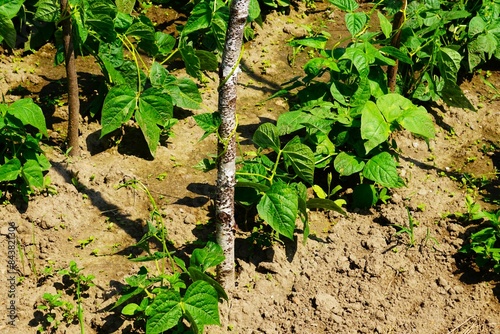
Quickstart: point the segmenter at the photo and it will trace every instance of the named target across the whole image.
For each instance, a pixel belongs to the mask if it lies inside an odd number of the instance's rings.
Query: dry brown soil
[[[229,318],[225,328],[209,327],[208,333],[500,333],[498,277],[480,272],[456,254],[475,226],[466,226],[446,214],[465,211],[465,196],[468,192],[479,200],[485,196],[498,200],[500,191],[496,171],[500,166],[500,151],[482,152],[483,145],[500,145],[500,99],[481,79],[482,73],[463,81],[462,87],[477,108],[477,112],[435,105],[429,108],[436,120],[437,137],[428,144],[403,132],[395,138],[401,150],[400,171],[408,186],[393,191],[390,202],[367,211],[353,210],[345,217],[333,213],[311,212],[313,234],[306,244],[288,243],[261,250],[252,250],[248,244],[248,232],[238,231],[237,250],[237,286],[231,298]],[[202,133],[190,115],[215,109],[217,104],[215,74],[211,73],[209,83],[200,86],[206,107],[200,111],[178,111],[179,122],[173,129],[175,134],[162,143],[154,160],[148,156],[146,144],[132,123],[124,127],[124,136],[105,141],[99,141],[99,124],[83,113],[80,139],[83,153],[81,157],[68,159],[60,148],[65,138],[67,111],[63,66],[52,67],[54,48],[47,46],[31,55],[3,53],[0,59],[0,90],[6,102],[30,96],[43,106],[50,128],[50,138],[43,146],[53,165],[48,173],[58,194],[34,196],[28,203],[1,204],[0,283],[0,334],[35,333],[42,316],[36,308],[45,292],[56,293],[62,286],[61,276],[44,275],[43,268],[52,265],[56,270],[67,266],[72,259],[88,274],[94,274],[96,286],[90,289],[84,301],[85,333],[143,333],[143,323],[132,321],[108,309],[116,300],[125,277],[136,273],[140,265],[126,258],[139,252],[131,246],[141,238],[152,206],[143,192],[116,186],[135,177],[148,187],[160,207],[176,250],[180,254],[191,251],[195,240],[206,240],[213,235],[212,213],[214,173],[203,173],[191,167],[215,149],[215,137],[198,142]],[[284,43],[294,35],[304,34],[303,23],[329,31],[335,39],[343,34],[341,17],[327,8],[307,13],[301,8],[286,15],[275,13],[268,15],[263,28],[257,27],[257,38],[246,45],[239,90],[238,108],[242,145],[249,145],[252,132],[262,121],[273,120],[288,107],[285,100],[277,99],[257,104],[278,89],[283,82],[302,74],[300,67],[307,55],[298,56],[296,67],[289,67],[287,57],[293,51]],[[18,317],[13,327],[7,324],[8,283],[6,271],[8,225],[17,225],[18,265],[15,302]],[[100,81],[100,72],[90,57],[80,57],[78,61],[83,110],[95,96],[95,87]],[[416,247],[408,248],[408,235],[396,236],[393,224],[408,226],[407,207],[418,224],[415,228]],[[465,173],[490,180],[488,187],[476,188],[462,182]],[[78,324],[63,324],[56,333],[79,333]],[[488,80],[500,89],[500,73],[493,71]],[[82,248],[78,241],[90,238],[94,241]],[[151,9],[155,15],[163,15],[159,9]],[[79,183],[78,189],[71,180],[76,177]]]

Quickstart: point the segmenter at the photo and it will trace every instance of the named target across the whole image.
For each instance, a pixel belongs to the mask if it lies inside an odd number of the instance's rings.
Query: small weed
[[[95,237],[93,236],[89,236],[87,239],[79,240],[78,239],[79,246],[82,250],[84,248],[95,240]]]
[[[415,238],[414,229],[416,225],[417,225],[412,216],[409,209],[407,207],[407,212],[409,221],[409,225],[408,227],[395,224],[393,226],[399,230],[395,233],[395,236],[398,236],[402,234],[406,234],[409,236],[409,240],[407,245],[408,249],[415,246]]]

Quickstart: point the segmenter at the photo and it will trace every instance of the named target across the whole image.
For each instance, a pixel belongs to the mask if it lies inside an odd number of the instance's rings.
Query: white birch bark
[[[217,192],[216,207],[216,235],[218,244],[222,247],[226,260],[217,268],[218,281],[227,290],[231,290],[235,284],[234,261],[235,230],[234,203],[236,143],[235,139],[236,125],[237,76],[243,37],[243,31],[248,16],[249,0],[233,0],[230,9],[230,16],[226,36],[226,40],[219,75],[220,80],[218,110],[222,120],[219,130],[218,157]]]

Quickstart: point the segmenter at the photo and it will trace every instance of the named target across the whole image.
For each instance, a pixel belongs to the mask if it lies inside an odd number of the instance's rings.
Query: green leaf
[[[116,6],[119,12],[127,14],[131,14],[132,11],[136,2],[136,0],[116,0]]]
[[[177,325],[182,316],[183,312],[180,304],[181,300],[179,292],[168,290],[164,290],[156,296],[152,304],[146,309],[145,313],[148,317],[146,324],[146,332],[149,334],[159,334]]]
[[[145,19],[145,17],[141,17],[137,20],[129,27],[125,33],[125,35],[130,36],[132,36],[139,39],[142,39],[154,41],[155,39],[154,35],[155,33],[153,25],[150,23],[149,19]]]
[[[273,124],[269,123],[265,123],[261,125],[255,132],[253,136],[253,140],[254,144],[255,144],[261,148],[271,148],[276,152],[280,151],[281,144],[280,141],[277,127]]]
[[[405,53],[394,47],[390,46],[385,46],[379,49],[379,51],[389,56],[391,56],[406,64],[413,65],[413,62],[411,58]]]
[[[182,31],[182,34],[185,35],[189,34],[193,32],[208,28],[209,28],[211,20],[211,16],[212,12],[210,6],[210,1],[200,1],[193,9]]]
[[[209,135],[217,132],[221,122],[220,114],[217,112],[213,112],[215,113],[205,113],[193,116],[196,122],[205,132],[200,140],[200,141],[204,139]]]
[[[39,164],[37,160],[27,160],[22,167],[21,174],[26,183],[32,190],[35,188],[39,189],[43,189],[44,186],[43,173],[42,169]]]
[[[361,32],[367,22],[367,16],[365,13],[361,12],[356,12],[354,13],[347,13],[345,16],[345,20],[347,29],[348,29],[352,36],[354,36]]]
[[[176,39],[171,35],[163,32],[157,31],[154,36],[155,40],[155,43],[158,49],[158,53],[165,55],[169,54],[173,49],[174,48],[176,43]]]
[[[307,201],[307,208],[310,209],[317,209],[332,210],[340,213],[346,216],[346,212],[335,201],[329,199],[317,198],[312,198]]]
[[[289,45],[293,47],[302,46],[309,47],[322,50],[325,49],[328,38],[324,36],[315,36],[317,37],[312,37],[300,39],[295,39],[289,42]]]
[[[329,2],[336,6],[343,11],[352,12],[358,8],[359,7],[358,3],[354,0],[329,0]]]
[[[215,38],[216,45],[219,52],[223,52],[224,50],[225,40],[227,28],[227,23],[229,19],[227,14],[222,11],[216,11],[213,16],[212,21],[210,27],[210,31]]]
[[[15,17],[18,13],[25,0],[0,0],[0,13],[4,14],[9,20]]]
[[[128,304],[124,307],[123,308],[121,312],[124,315],[130,316],[134,316],[134,315],[136,311],[139,307],[139,305],[135,303],[131,303],[129,304]]]
[[[416,108],[416,106],[404,111],[402,116],[398,121],[399,124],[407,130],[415,134],[422,136],[426,138],[433,138],[435,135],[434,124],[431,117],[425,108],[421,106]]]
[[[205,273],[201,271],[194,267],[189,267],[188,271],[190,278],[194,281],[192,282],[201,280],[206,282],[210,284],[217,292],[219,298],[221,298],[228,301],[228,297],[223,287],[214,279]]]
[[[405,110],[408,110],[416,107],[410,100],[406,98],[399,94],[391,93],[382,96],[377,99],[376,104],[379,109],[382,113],[385,119],[389,124],[397,120],[403,116]]]
[[[193,251],[190,260],[190,265],[199,268],[203,273],[207,270],[212,267],[214,267],[223,262],[225,258],[221,247],[217,244],[209,241],[204,248],[198,248]]]
[[[110,89],[104,101],[102,112],[101,123],[102,127],[101,132],[101,138],[107,134],[121,127],[121,125],[130,119],[136,107],[137,100],[135,91],[127,86],[115,86]]]
[[[337,156],[334,161],[334,167],[337,172],[342,176],[348,176],[358,172],[362,171],[365,165],[364,161],[358,157],[352,154],[344,152],[340,152]]]
[[[295,222],[298,212],[298,196],[296,192],[287,185],[281,182],[275,182],[267,192],[262,197],[257,206],[257,210],[260,217],[272,227],[275,231],[292,240],[295,228]]]
[[[258,0],[250,0],[249,4],[248,17],[248,21],[251,22],[255,21],[260,15],[261,11],[260,7],[259,2]]]
[[[43,135],[48,136],[45,120],[43,113],[40,107],[34,103],[32,99],[26,98],[17,101],[11,104],[8,108],[8,113],[9,113],[21,121],[25,125],[30,125],[34,127],[40,131]]]
[[[305,127],[304,122],[307,122],[310,117],[310,114],[299,110],[295,111],[290,111],[280,115],[277,121],[277,126],[279,135],[284,135],[292,133],[301,129]]]
[[[220,325],[220,321],[218,309],[218,293],[210,284],[199,279],[189,286],[184,296],[183,301],[184,307],[186,314],[190,320],[194,321],[201,332],[202,332],[205,325]]]
[[[167,70],[159,63],[155,61],[151,65],[150,69],[149,78],[152,86],[159,88],[169,83],[173,80],[176,80],[170,77],[173,77],[171,76],[170,76]]]
[[[351,61],[356,68],[360,76],[364,78],[368,76],[370,69],[368,60],[366,55],[360,48],[356,47],[350,47],[345,50],[345,52],[339,59],[339,61],[346,59]]]
[[[390,36],[392,32],[392,25],[388,19],[379,11],[377,11],[377,15],[379,20],[380,26],[381,29],[386,39],[387,37],[387,40]]]
[[[19,159],[15,158],[8,161],[4,164],[0,166],[0,182],[11,181],[13,181],[17,179],[20,174],[21,170],[21,163]]]
[[[472,18],[469,23],[468,26],[468,32],[469,38],[471,38],[485,31],[487,25],[484,21],[480,16],[475,16],[477,17]]]
[[[168,95],[163,93],[160,89],[154,88],[149,88],[140,95],[139,100],[139,110],[140,112],[146,108],[151,109],[150,116],[157,115],[158,119],[156,120],[156,124],[163,126],[173,117],[173,107],[172,98]]]
[[[14,49],[16,41],[17,35],[15,28],[12,21],[3,13],[0,12],[0,42],[2,38],[3,38],[9,48]]]
[[[440,71],[442,77],[447,81],[451,81],[456,82],[457,80],[458,73],[460,69],[460,65],[462,58],[459,52],[452,49],[443,47],[444,48],[440,48],[437,59],[437,64]]]
[[[195,82],[188,78],[181,78],[162,87],[171,95],[174,104],[179,107],[185,109],[199,109],[202,101],[201,95]]]
[[[308,146],[301,143],[300,138],[297,136],[287,143],[283,149],[283,155],[285,164],[288,169],[291,165],[295,173],[305,181],[312,185],[314,181],[314,172],[315,164],[314,153]]]
[[[84,44],[88,36],[88,32],[86,24],[86,17],[84,9],[85,8],[79,7],[77,9],[71,12],[71,19],[73,27],[72,29],[75,36],[75,44]]]
[[[198,58],[200,62],[200,67],[202,70],[211,71],[217,71],[219,65],[217,57],[213,52],[206,51],[204,50],[195,50],[195,53]]]
[[[363,171],[363,176],[385,187],[394,188],[398,188],[404,186],[404,181],[400,177],[397,170],[397,165],[393,157],[387,152],[383,152],[373,157],[367,162]]]
[[[391,133],[389,124],[387,123],[379,109],[375,103],[368,101],[365,106],[362,110],[361,123],[361,137],[365,140],[364,145],[366,153],[369,153],[371,150],[387,140],[390,133]]]
[[[190,45],[183,43],[182,42],[179,48],[179,51],[184,62],[186,67],[187,74],[198,79],[202,79],[202,74],[200,70],[200,61],[198,57],[195,52],[194,48]]]
[[[146,140],[151,154],[154,157],[160,137],[160,129],[157,125],[163,125],[172,117],[173,107],[172,103],[168,95],[162,94],[160,90],[153,88],[149,88],[139,97],[139,108],[135,115],[136,120]]]

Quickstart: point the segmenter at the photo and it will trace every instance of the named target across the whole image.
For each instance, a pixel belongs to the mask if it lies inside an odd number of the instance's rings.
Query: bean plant
[[[189,265],[179,257],[173,256],[173,252],[168,250],[168,239],[167,230],[156,204],[147,187],[138,180],[130,180],[119,187],[131,187],[144,191],[147,195],[153,208],[147,224],[148,231],[136,245],[147,254],[130,259],[134,262],[155,262],[155,272],[142,265],[138,273],[125,279],[126,284],[113,308],[121,307],[121,313],[126,316],[142,319],[146,321],[145,329],[147,334],[153,334],[162,333],[174,327],[179,333],[203,333],[205,325],[220,325],[218,305],[220,299],[229,299],[221,285],[214,279],[211,273],[212,268],[223,262],[224,256],[220,246],[212,242],[208,242],[204,248],[199,248],[194,250],[189,260]],[[152,252],[150,245],[155,242],[160,244],[160,250]],[[184,325],[184,318],[190,325],[189,329]]]
[[[29,195],[47,188],[50,184],[50,179],[43,174],[50,168],[51,164],[40,147],[40,143],[43,137],[47,137],[48,135],[44,116],[41,109],[30,99],[21,99],[9,105],[0,102],[0,197],[3,197],[9,189],[15,192],[19,191],[23,197],[27,200]]]

